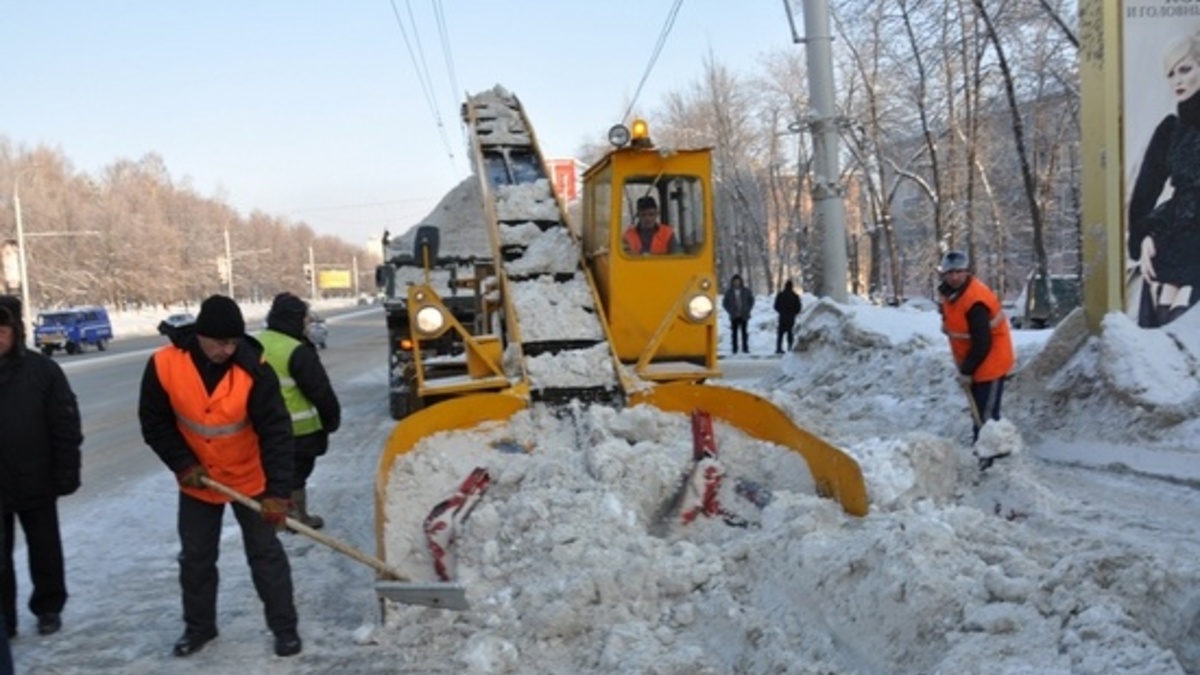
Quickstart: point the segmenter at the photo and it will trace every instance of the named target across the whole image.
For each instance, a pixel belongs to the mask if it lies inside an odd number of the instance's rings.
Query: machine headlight
[[[713,300],[707,295],[700,294],[692,297],[688,302],[686,306],[686,313],[691,320],[698,322],[706,320],[712,313],[714,308]]]
[[[617,124],[610,128],[608,134],[608,138],[611,144],[618,148],[623,147],[629,143],[631,135],[628,128],[621,124]]]
[[[445,324],[445,318],[440,310],[436,307],[430,306],[426,306],[417,311],[416,318],[416,328],[421,334],[431,335],[435,334],[441,330]]]

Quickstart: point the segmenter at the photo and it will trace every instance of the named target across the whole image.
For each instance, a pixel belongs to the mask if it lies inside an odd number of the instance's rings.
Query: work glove
[[[177,481],[181,487],[200,488],[206,487],[201,478],[209,477],[206,470],[201,464],[195,463],[176,473]]]
[[[962,373],[958,373],[957,378],[958,384],[963,388],[969,390],[973,383],[973,376],[969,374]]]
[[[286,526],[286,521],[291,507],[291,503],[289,499],[281,497],[268,496],[261,499],[261,515],[264,520],[276,528],[280,529]]]

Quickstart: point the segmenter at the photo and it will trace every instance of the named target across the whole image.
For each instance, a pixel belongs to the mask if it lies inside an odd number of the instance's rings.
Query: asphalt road
[[[90,352],[71,356],[56,354],[54,358],[62,365],[80,404],[84,435],[82,485],[78,493],[60,502],[65,517],[86,514],[92,499],[122,489],[127,482],[139,480],[154,472],[166,473],[165,468],[142,439],[137,414],[141,378],[152,352],[166,343],[162,336],[146,336],[115,340],[106,352]],[[386,368],[386,327],[382,307],[373,306],[325,313],[329,326],[328,348],[319,352],[333,382],[348,381],[371,369]],[[378,414],[387,416],[386,389],[357,393],[358,397],[378,395]]]

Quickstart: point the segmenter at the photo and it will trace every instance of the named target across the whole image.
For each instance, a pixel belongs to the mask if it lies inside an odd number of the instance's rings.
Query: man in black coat
[[[0,675],[14,675],[14,671],[9,642],[9,635],[6,625],[6,620],[3,612],[0,612],[0,648]],[[0,528],[0,550],[7,546],[7,539],[2,528]],[[7,561],[0,557],[0,574],[8,570]],[[3,507],[2,494],[0,494],[0,513],[3,513]]]
[[[45,636],[61,629],[61,613],[68,597],[56,499],[74,493],[80,485],[82,430],[77,400],[60,366],[47,356],[26,349],[21,303],[15,296],[4,295],[0,297],[0,469],[0,499],[3,503],[3,570],[0,574],[0,597],[8,637],[17,635],[16,582],[12,559],[15,523],[19,519],[27,545],[33,590],[27,606],[37,618],[37,631]]]
[[[776,349],[776,354],[783,354],[783,341],[786,336],[787,350],[791,351],[793,344],[793,331],[796,318],[800,313],[802,307],[800,298],[794,291],[793,282],[788,280],[781,291],[776,295],[774,302],[774,308],[778,315]]]

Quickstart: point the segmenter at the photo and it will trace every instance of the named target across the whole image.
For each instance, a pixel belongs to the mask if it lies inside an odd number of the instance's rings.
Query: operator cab
[[[639,377],[652,381],[699,380],[719,375],[716,365],[716,296],[710,148],[665,151],[652,144],[646,122],[637,119],[629,129],[620,124],[609,132],[615,149],[584,173],[581,237],[585,259],[592,272],[611,331],[612,344],[621,362],[632,367]]]

